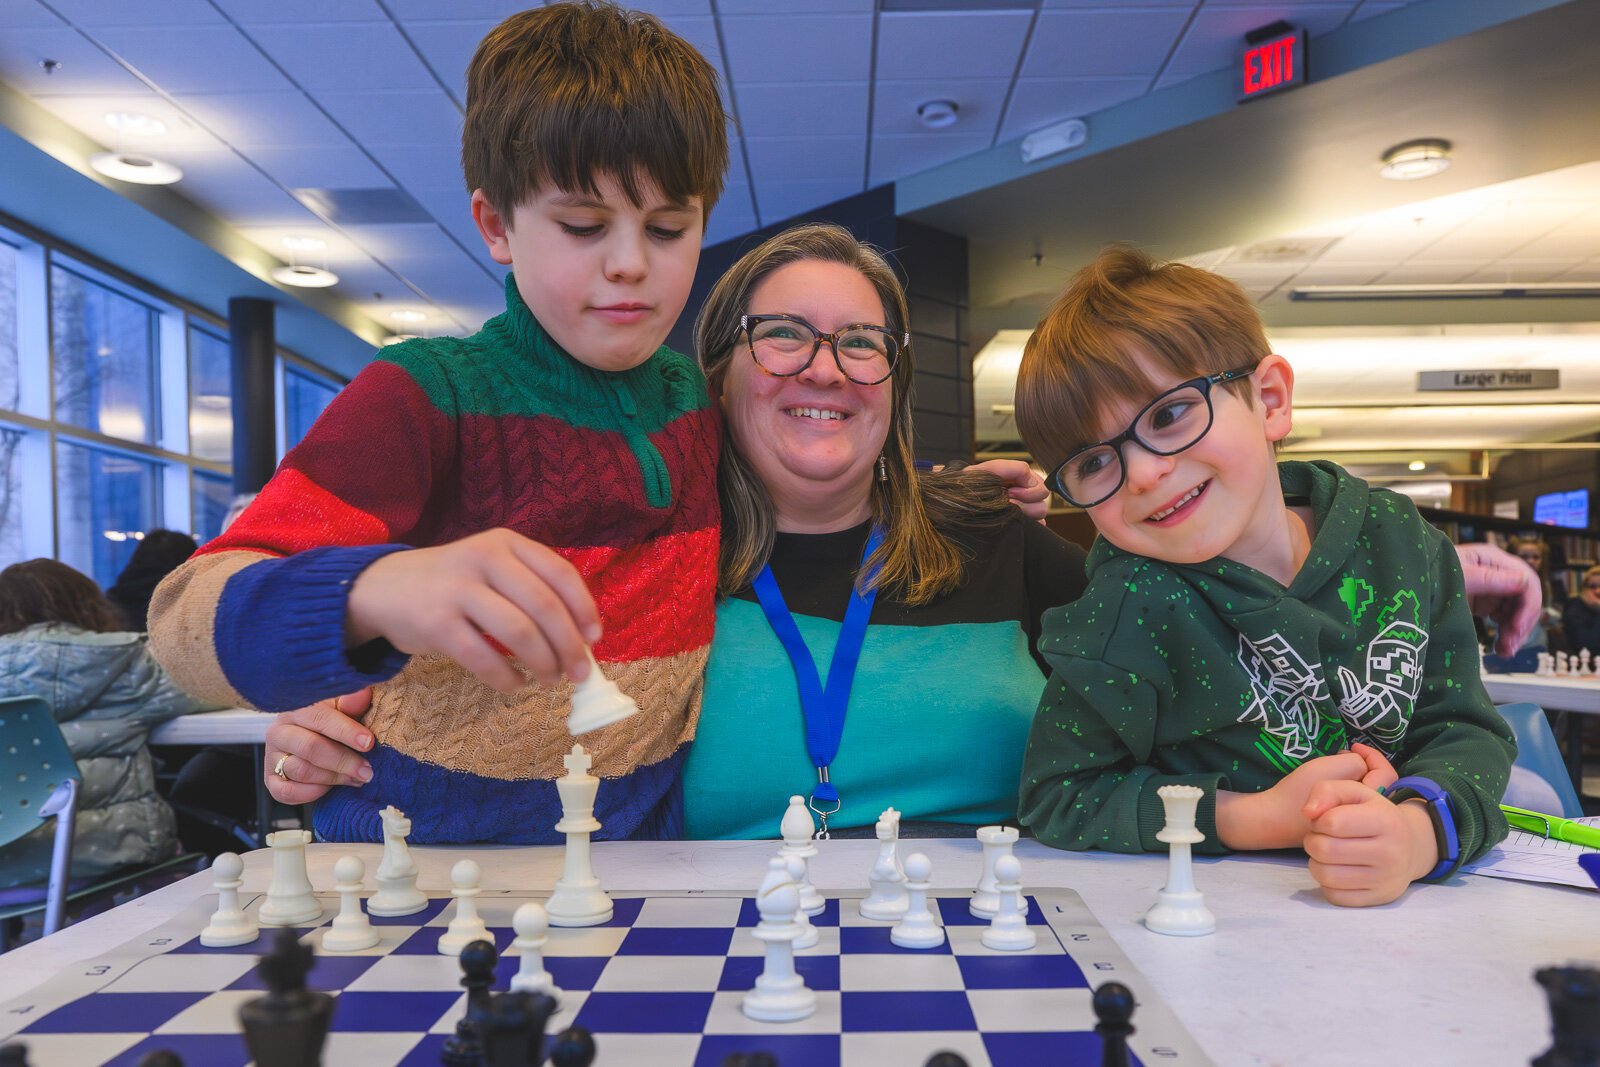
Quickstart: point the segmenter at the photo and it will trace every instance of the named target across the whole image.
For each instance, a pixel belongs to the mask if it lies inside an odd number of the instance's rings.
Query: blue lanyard
[[[843,805],[831,780],[828,771],[839,749],[852,683],[877,589],[861,593],[854,585],[831,661],[827,683],[824,689],[813,658],[785,602],[769,566],[764,566],[752,585],[768,621],[789,657],[796,676],[809,756],[817,771],[818,781],[811,795],[810,807],[822,818],[818,837],[827,838],[827,818]],[[874,525],[862,554],[863,564],[880,545],[885,531]],[[834,805],[826,810],[818,803]]]

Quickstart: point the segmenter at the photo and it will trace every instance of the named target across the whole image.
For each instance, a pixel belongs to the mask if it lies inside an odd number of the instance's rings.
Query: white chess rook
[[[786,860],[775,858],[769,867],[769,876],[756,903],[761,919],[751,934],[763,943],[765,950],[764,966],[753,987],[741,1000],[741,1010],[749,1018],[765,1022],[792,1022],[807,1018],[816,1011],[817,995],[808,988],[794,966],[794,942],[798,929],[796,918],[800,913],[798,888],[786,875]],[[773,884],[774,876],[780,873],[783,879]]]
[[[236,853],[220,853],[212,864],[214,883],[218,896],[218,908],[200,934],[200,944],[209,947],[227,947],[250,943],[257,939],[259,931],[257,922],[244,913],[239,904],[239,891],[242,885],[242,860]]]
[[[890,938],[893,944],[905,948],[923,949],[937,947],[945,942],[945,931],[928,908],[927,895],[931,885],[931,862],[925,854],[914,853],[907,857],[904,864],[910,898],[907,912],[890,931]]]
[[[438,953],[458,957],[466,945],[479,940],[493,941],[486,924],[477,912],[476,897],[480,894],[481,870],[476,861],[462,860],[454,865],[451,872],[453,887],[452,891],[456,904],[456,913],[438,943]]]
[[[567,840],[562,874],[545,906],[551,925],[562,927],[581,927],[597,925],[609,921],[613,913],[613,903],[600,887],[592,869],[590,850],[591,833],[602,827],[592,814],[600,778],[588,773],[592,760],[581,745],[575,743],[570,754],[562,759],[568,773],[555,781],[562,802],[563,816],[555,827]]]
[[[1024,951],[1034,948],[1037,942],[1037,935],[1027,924],[1025,914],[1019,909],[1019,902],[1026,903],[1021,891],[1020,861],[1009,853],[999,857],[996,864],[997,892],[997,912],[981,936],[981,944],[991,949],[1006,951]]]
[[[568,731],[576,736],[619,722],[638,713],[640,709],[635,701],[621,690],[614,682],[604,675],[593,655],[588,652],[590,670],[584,680],[576,684],[572,698],[572,706],[568,721]]]
[[[1205,838],[1195,825],[1197,804],[1205,792],[1196,786],[1168,785],[1157,789],[1165,810],[1165,826],[1155,836],[1169,845],[1169,873],[1167,885],[1159,892],[1157,900],[1143,918],[1147,928],[1158,933],[1180,936],[1197,936],[1213,933],[1216,927],[1215,917],[1204,904],[1202,894],[1194,888],[1191,847]]]
[[[1015,827],[987,826],[976,830],[976,838],[982,846],[983,858],[983,872],[969,904],[970,913],[977,917],[991,919],[999,912],[1000,893],[997,887],[996,864],[1003,856],[1010,855],[1019,837],[1019,832]],[[1020,913],[1026,914],[1027,902],[1019,895],[1017,906]]]
[[[528,902],[518,907],[513,917],[513,928],[517,934],[511,945],[520,955],[519,969],[510,982],[511,992],[542,993],[559,997],[560,990],[555,986],[552,975],[543,966],[543,950],[548,941],[549,920],[544,907],[539,902]]]
[[[379,812],[383,827],[384,851],[376,876],[379,889],[368,901],[367,910],[370,915],[390,917],[414,914],[427,906],[428,896],[416,887],[418,870],[410,855],[406,839],[411,831],[411,821],[392,804]]]
[[[312,836],[309,830],[279,830],[266,835],[265,841],[272,850],[273,871],[267,897],[258,914],[259,923],[269,926],[290,926],[310,923],[321,917],[324,908],[314,895],[307,871],[305,849]]]
[[[365,866],[361,858],[346,854],[335,863],[334,873],[336,888],[341,898],[340,911],[323,935],[322,948],[329,952],[356,952],[379,944],[380,936],[362,909],[361,898]]]
[[[784,842],[779,852],[786,857],[796,857],[806,864],[819,852],[814,843],[815,825],[803,796],[792,795],[780,823],[780,834]],[[801,910],[809,916],[819,914],[825,907],[824,898],[810,881],[807,871],[803,871],[796,881]]]

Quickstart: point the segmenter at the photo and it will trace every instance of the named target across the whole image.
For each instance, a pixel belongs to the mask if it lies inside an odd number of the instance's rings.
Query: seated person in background
[[[1542,598],[1543,608],[1521,644],[1516,651],[1545,652],[1555,653],[1570,651],[1562,627],[1562,616],[1554,598],[1549,576],[1550,553],[1547,544],[1535,534],[1511,538],[1510,549],[1534,570],[1538,577]]]
[[[1270,352],[1254,304],[1231,280],[1183,264],[1159,264],[1131,249],[1109,249],[1076,276],[1030,338],[1019,372],[1016,412],[1021,435],[1060,493],[1088,511],[1100,535],[1088,557],[1088,588],[1076,603],[1047,614],[1040,648],[1053,670],[1030,734],[1021,780],[1020,820],[1056,848],[1157,851],[1164,818],[1157,787],[1178,782],[1204,788],[1198,823],[1211,850],[1304,847],[1314,877],[1334,904],[1361,906],[1392,902],[1413,880],[1443,878],[1505,836],[1501,801],[1515,750],[1510,731],[1485,692],[1457,554],[1404,496],[1369,486],[1331,463],[1274,462],[1275,445],[1290,432],[1293,373],[1286,360]]]
[[[99,877],[125,866],[157,862],[177,853],[173,811],[156,795],[151,758],[145,742],[150,728],[176,716],[216,708],[182,692],[149,654],[144,635],[127,631],[115,608],[90,578],[55,560],[38,559],[9,566],[0,572],[0,697],[35,695],[46,700],[82,773],[71,874],[74,879]],[[47,878],[54,830],[43,825],[8,851],[0,887],[42,882]]]
[[[148,630],[147,618],[151,597],[160,581],[194,554],[199,546],[191,535],[165,529],[155,529],[146,533],[136,546],[128,562],[113,585],[106,590],[107,597],[117,607],[124,621],[124,629],[142,633]]]
[[[1563,629],[1570,651],[1574,654],[1587,649],[1593,657],[1600,658],[1600,564],[1589,568],[1585,571],[1577,594],[1568,600],[1563,611]]]

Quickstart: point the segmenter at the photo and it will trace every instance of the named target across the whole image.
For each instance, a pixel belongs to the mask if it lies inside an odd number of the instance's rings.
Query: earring
[[[886,461],[884,455],[880,454],[878,461],[878,480],[881,482],[887,482]]]

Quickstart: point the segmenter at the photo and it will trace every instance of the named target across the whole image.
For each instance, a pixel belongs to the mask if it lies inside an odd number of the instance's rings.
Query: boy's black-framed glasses
[[[764,315],[747,314],[740,317],[740,327],[745,332],[752,359],[768,373],[785,377],[798,375],[811,365],[826,340],[840,371],[848,380],[861,385],[877,385],[891,376],[902,352],[909,344],[909,334],[897,335],[884,326],[868,324],[850,324],[830,333],[821,331],[797,316],[772,314]]]
[[[1122,448],[1130,440],[1155,455],[1168,456],[1182,452],[1199,442],[1211,428],[1214,416],[1211,395],[1213,386],[1249,376],[1256,369],[1254,365],[1187,380],[1158,395],[1140,410],[1124,432],[1113,438],[1075,450],[1052,472],[1048,480],[1051,489],[1079,508],[1091,508],[1107,500],[1119,491],[1127,478]]]

